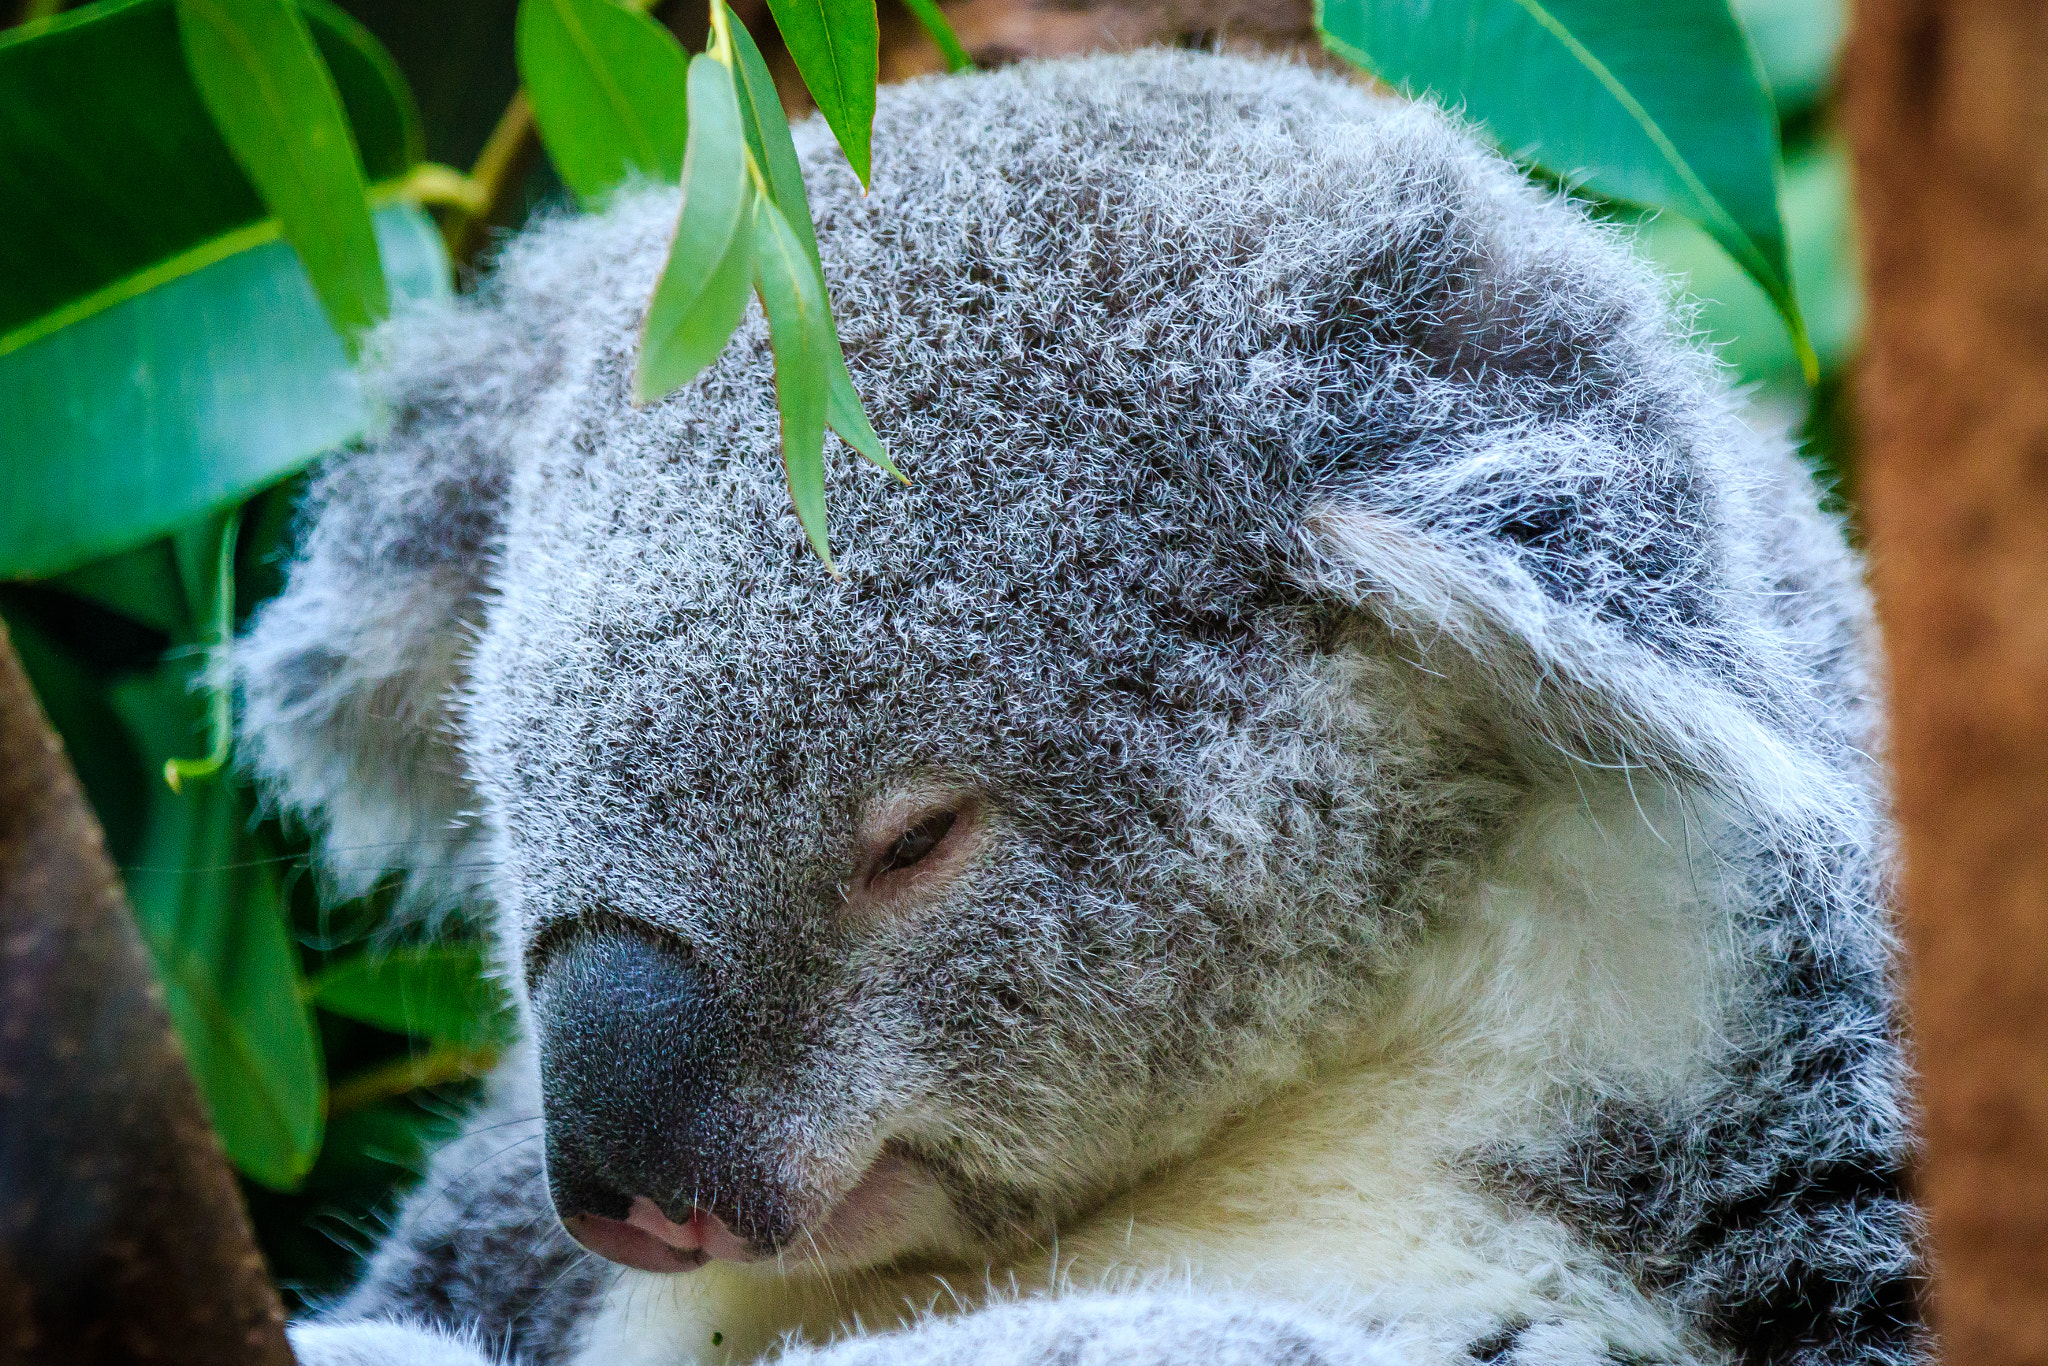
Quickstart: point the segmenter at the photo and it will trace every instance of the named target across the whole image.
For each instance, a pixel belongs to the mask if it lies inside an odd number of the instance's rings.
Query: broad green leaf
[[[1811,105],[1824,93],[1833,73],[1845,26],[1843,0],[1735,0],[1735,10],[1757,48],[1767,83],[1781,113],[1795,113]]]
[[[12,350],[0,349],[0,578],[55,574],[158,537],[211,509],[237,501],[361,432],[366,415],[356,378],[297,258],[268,224],[154,270],[130,293]],[[396,205],[376,218],[384,258],[401,297],[444,298],[449,291],[447,258],[437,229],[418,209]]]
[[[635,380],[636,400],[650,403],[688,382],[721,352],[744,313],[751,270],[752,235],[749,208],[753,196],[746,163],[746,148],[732,73],[710,55],[695,56],[689,70],[690,134],[682,175],[684,201],[667,262],[650,303]]]
[[[744,25],[735,17],[729,23],[736,56],[736,86],[750,153],[766,179],[778,208],[820,274],[820,290],[824,290],[822,271],[804,182],[787,122],[765,63]],[[907,482],[891,460],[867,418],[844,361],[836,326],[828,314],[832,371],[826,417],[828,425],[861,454],[898,479]]]
[[[311,999],[323,1009],[391,1031],[462,1045],[507,1045],[517,1031],[507,994],[489,974],[489,960],[481,943],[452,943],[382,952],[367,950],[321,972],[311,983]]]
[[[1816,353],[1824,371],[1836,370],[1850,359],[1860,330],[1862,302],[1844,156],[1837,147],[1797,155],[1787,163],[1783,198],[1793,273]],[[1771,301],[1752,280],[1738,270],[1705,234],[1683,219],[1667,215],[1645,226],[1641,239],[1643,251],[1681,281],[1685,292],[1699,301],[1698,325],[1743,381],[1798,387],[1801,364],[1777,319]]]
[[[0,355],[62,325],[79,308],[105,307],[107,292],[196,251],[214,250],[268,217],[260,198],[232,157],[192,83],[181,48],[171,0],[122,0],[74,9],[58,18],[0,33],[0,203],[6,206],[6,230],[0,233]],[[372,180],[396,181],[422,157],[418,116],[388,57],[363,28],[324,0],[302,0],[302,9],[334,78]]]
[[[190,618],[170,540],[163,539],[90,563],[55,579],[54,586],[106,607],[182,641],[196,639],[196,623]]]
[[[1326,0],[1317,0],[1317,21],[1330,47],[1411,94],[1430,94],[1485,124],[1506,150],[1603,195],[1680,214],[1703,227],[1764,289],[1792,332],[1795,348],[1809,355],[1789,269],[1778,200],[1779,172],[1775,116],[1753,50],[1725,0]]]
[[[948,72],[956,73],[971,69],[975,64],[960,43],[951,26],[934,0],[903,0],[906,7],[939,49],[947,65]]]
[[[143,837],[134,864],[123,870],[139,927],[163,978],[166,1002],[223,1145],[238,1169],[265,1185],[289,1190],[307,1173],[321,1144],[324,1079],[321,1050],[305,1000],[297,956],[273,868],[246,833],[247,807],[228,783],[192,784],[181,796],[153,783]],[[187,671],[172,668],[151,679],[118,685],[111,695],[152,768],[202,741]]]
[[[683,166],[688,126],[687,96],[688,58],[668,29],[643,13],[610,0],[520,0],[515,37],[519,70],[544,146],[565,183],[585,206],[594,205],[635,172],[656,180],[673,181]]]
[[[816,268],[777,207],[764,199],[756,201],[754,217],[757,288],[769,323],[786,475],[794,507],[812,547],[830,572],[837,573],[829,551],[823,484],[822,446],[830,375],[829,312]]]
[[[294,0],[176,0],[179,31],[188,65],[202,99],[233,153],[304,263],[315,290],[337,330],[350,341],[389,313],[389,294],[371,219],[366,175],[338,89]]]
[[[863,185],[869,183],[872,131],[878,76],[879,31],[875,0],[769,0],[769,5],[790,54],[827,123]]]

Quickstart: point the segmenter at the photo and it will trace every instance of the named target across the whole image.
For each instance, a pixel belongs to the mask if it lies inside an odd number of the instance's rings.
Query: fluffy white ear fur
[[[474,871],[481,844],[469,812],[474,804],[451,729],[450,699],[460,677],[466,609],[475,591],[465,577],[443,569],[321,588],[305,585],[265,613],[237,650],[236,669],[242,682],[244,761],[259,770],[272,794],[304,819],[317,837],[330,890],[341,896],[360,895],[390,869],[407,872],[405,902],[414,909],[451,905],[479,880]]]
[[[498,548],[509,469],[508,441],[544,384],[553,356],[489,295],[417,311],[374,334],[368,385],[385,409],[381,430],[367,448],[333,456],[318,469],[301,516],[301,543],[284,593],[261,608],[235,649],[234,666],[241,697],[240,764],[255,775],[268,802],[301,820],[316,838],[328,891],[347,896],[366,891],[388,872],[405,873],[402,908],[413,915],[459,904],[483,882],[484,848],[452,714]]]
[[[1303,528],[1311,551],[1305,586],[1373,615],[1413,650],[1413,662],[1507,709],[1501,732],[1531,774],[1555,782],[1572,782],[1580,769],[1612,770],[1703,789],[1768,826],[1798,827],[1841,814],[1842,784],[1823,762],[1759,720],[1737,697],[1700,671],[1683,669],[1606,624],[1555,600],[1509,555],[1450,544],[1387,513],[1340,501],[1315,508]]]

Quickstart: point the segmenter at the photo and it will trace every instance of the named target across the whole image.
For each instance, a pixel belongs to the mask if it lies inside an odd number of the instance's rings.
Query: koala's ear
[[[234,654],[241,699],[240,762],[255,773],[269,801],[298,816],[314,835],[331,890],[359,894],[389,871],[405,871],[412,903],[451,903],[475,886],[481,855],[474,800],[452,721],[466,654],[484,608],[501,531],[509,472],[508,447],[543,380],[548,361],[503,311],[484,302],[466,301],[390,323],[376,335],[366,381],[385,415],[382,433],[365,448],[332,456],[317,472],[300,516],[298,549],[282,593],[260,609]]]
[[[1769,824],[1800,825],[1841,813],[1846,795],[1841,775],[1701,665],[1688,665],[1540,579],[1527,563],[1495,538],[1442,532],[1387,510],[1334,501],[1315,508],[1305,521],[1307,587],[1320,596],[1344,601],[1388,628],[1403,655],[1492,714],[1518,765],[1540,783],[1583,783],[1587,768],[1670,780],[1712,793]]]

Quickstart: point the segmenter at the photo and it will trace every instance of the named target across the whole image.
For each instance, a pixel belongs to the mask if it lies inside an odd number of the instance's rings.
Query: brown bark
[[[942,7],[965,51],[982,66],[996,66],[1026,58],[1128,50],[1154,43],[1291,52],[1311,61],[1329,62],[1314,34],[1310,0],[953,0]],[[883,6],[881,79],[893,81],[944,69],[939,51],[901,6]]]
[[[1846,119],[1854,153],[1870,303],[1870,355],[1859,389],[1865,424],[1864,510],[1891,673],[1892,747],[1904,859],[1902,895],[1910,1010],[1926,1122],[1922,1192],[1930,1213],[1936,1278],[1931,1309],[1949,1359],[1978,1366],[2048,1362],[2048,7],[2039,0],[1859,0],[1846,70]]]
[[[290,1366],[281,1308],[252,1240],[240,1197],[207,1121],[164,1008],[153,963],[140,940],[95,820],[0,626],[0,1362],[73,1366],[144,1362],[198,1366]]]

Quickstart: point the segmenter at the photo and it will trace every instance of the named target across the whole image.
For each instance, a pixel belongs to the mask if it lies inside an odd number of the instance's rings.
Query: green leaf
[[[563,180],[585,206],[593,206],[634,173],[672,182],[683,167],[688,126],[687,94],[688,58],[668,29],[642,12],[608,0],[520,0],[515,37],[518,66],[543,143]]]
[[[874,0],[769,0],[769,5],[790,54],[827,123],[864,186],[870,180],[871,140],[878,76],[879,28]]]
[[[1430,94],[1482,121],[1507,150],[1606,196],[1679,213],[1704,228],[1766,291],[1792,333],[1795,347],[1810,357],[1790,273],[1778,199],[1779,170],[1775,116],[1753,50],[1725,0],[1388,0],[1317,0],[1317,22],[1331,48],[1411,94]]]
[[[167,1005],[224,1148],[240,1170],[264,1185],[289,1190],[307,1173],[320,1147],[325,1082],[320,1048],[304,998],[298,958],[273,868],[246,832],[249,815],[244,801],[224,782],[189,785],[182,796],[154,783],[136,864],[124,870],[139,929],[162,973]],[[173,668],[154,678],[117,685],[110,694],[152,767],[199,742],[198,708],[187,688],[190,673]]]
[[[1781,113],[1795,113],[1813,104],[1825,91],[1834,70],[1845,27],[1843,0],[1735,0],[1735,9],[1757,49],[1768,85]]]
[[[689,68],[690,137],[682,175],[684,201],[670,253],[648,310],[635,382],[636,400],[650,403],[688,382],[721,352],[744,313],[751,270],[752,235],[748,212],[753,195],[746,165],[746,148],[732,73],[710,55],[699,54]]]
[[[366,416],[356,377],[297,257],[261,222],[233,239],[163,264],[38,337],[10,350],[0,338],[0,578],[55,574],[158,537],[210,510],[239,500],[361,432]],[[377,215],[383,254],[401,296],[447,297],[447,260],[438,230],[419,210],[399,205]]]
[[[171,0],[126,0],[78,8],[50,21],[0,33],[0,204],[6,204],[6,230],[0,233],[0,354],[52,329],[68,307],[259,223],[268,215],[247,177],[237,166],[193,84],[182,53]],[[390,60],[365,30],[325,0],[303,0],[302,9],[335,79],[370,176],[379,182],[401,178],[422,156],[418,115]]]
[[[339,91],[294,0],[176,0],[179,32],[195,84],[231,150],[304,263],[315,290],[337,330],[349,341],[389,313],[389,295],[372,224],[366,177]]]
[[[489,958],[482,944],[469,942],[361,953],[323,971],[311,981],[311,1000],[326,1010],[388,1030],[464,1046],[504,1046],[512,1042],[517,1030],[508,995],[490,975]]]
[[[764,199],[756,202],[754,218],[757,287],[769,323],[781,428],[785,471],[794,507],[812,547],[829,571],[837,575],[829,550],[823,484],[822,446],[830,376],[829,313],[818,272],[779,209]]]
[[[810,256],[818,257],[805,184],[783,107],[762,55],[744,24],[734,15],[727,22],[736,60],[734,64],[735,92],[749,155],[765,180],[774,201]]]
[[[956,73],[971,69],[974,63],[960,43],[951,26],[934,0],[904,0],[906,7],[939,49],[950,72]]]
[[[55,579],[54,586],[109,608],[186,643],[196,638],[198,624],[191,618],[170,541],[163,538],[125,552],[92,562]]]
[[[1839,148],[1821,148],[1793,157],[1787,164],[1783,198],[1794,280],[1810,327],[1813,346],[1824,372],[1835,371],[1851,359],[1862,325],[1862,300],[1845,159]],[[1703,232],[1682,219],[1666,215],[1644,226],[1640,240],[1644,252],[1683,282],[1684,291],[1699,300],[1698,324],[1742,381],[1800,388],[1800,360],[1779,324],[1770,298],[1734,265]]]
[[[775,202],[819,274],[819,290],[825,290],[806,189],[786,118],[764,61],[744,25],[735,17],[729,23],[736,55],[737,93],[749,150],[769,186]],[[832,366],[826,423],[857,451],[898,480],[908,482],[891,460],[868,420],[848,372],[834,322],[827,312]]]

